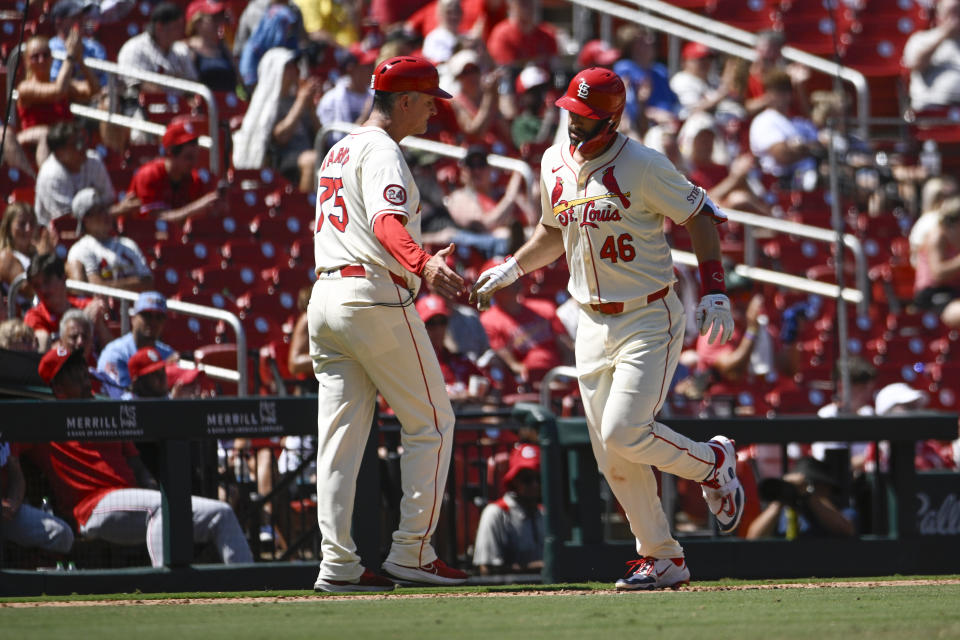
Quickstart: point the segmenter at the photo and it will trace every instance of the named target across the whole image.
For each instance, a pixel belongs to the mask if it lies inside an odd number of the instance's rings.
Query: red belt
[[[625,308],[625,303],[621,302],[605,302],[607,303],[590,304],[590,308],[596,312],[608,315],[616,315],[622,313]],[[643,306],[665,297],[670,290],[670,286],[667,286],[647,296],[644,303],[636,306]],[[630,305],[633,306],[631,301]]]
[[[362,265],[347,265],[349,266],[342,267],[339,272],[342,277],[366,277],[367,273],[365,267]],[[408,286],[405,280],[400,276],[391,272],[389,272],[392,281],[396,284],[405,288]]]

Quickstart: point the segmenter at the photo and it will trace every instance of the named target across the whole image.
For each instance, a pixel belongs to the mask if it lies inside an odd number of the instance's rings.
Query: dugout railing
[[[160,481],[164,496],[166,566],[68,571],[0,569],[0,595],[202,590],[307,589],[316,576],[317,559],[230,566],[195,564],[189,512],[191,441],[314,434],[316,396],[182,400],[88,401],[4,401],[3,438],[16,442],[45,442],[63,440],[109,440],[154,441],[160,443]],[[960,572],[960,559],[954,551],[960,536],[960,474],[916,474],[913,468],[914,441],[931,438],[950,439],[957,437],[956,415],[923,414],[880,419],[795,417],[774,419],[665,419],[673,427],[696,439],[705,439],[721,431],[740,442],[891,441],[891,471],[880,478],[889,514],[889,527],[883,534],[846,539],[744,540],[708,536],[680,537],[697,579],[861,575]],[[546,528],[544,582],[615,578],[635,552],[631,541],[605,536],[603,486],[591,452],[583,418],[557,418],[538,405],[523,405],[496,412],[460,413],[460,424],[475,420],[478,429],[529,427],[538,430],[543,451],[542,480]],[[369,438],[359,479],[353,530],[360,554],[367,566],[378,567],[392,525],[384,501],[383,483],[392,480],[377,449],[397,431],[389,419]],[[473,535],[460,502],[476,499],[480,504],[496,496],[499,488],[469,475],[463,460],[454,462],[448,485],[449,502],[435,541],[443,558],[465,565],[467,559],[457,555],[458,537]],[[486,449],[469,457],[473,465],[505,450],[488,441]]]
[[[960,540],[960,473],[917,473],[914,468],[915,442],[927,439],[952,440],[958,436],[957,415],[937,413],[920,413],[891,417],[853,417],[822,419],[815,416],[722,419],[664,418],[662,422],[694,439],[704,441],[721,432],[742,445],[752,443],[831,442],[890,442],[890,471],[873,473],[870,479],[887,518],[875,534],[847,537],[745,540],[740,538],[708,538],[677,535],[697,579],[867,576],[892,574],[953,573],[960,571],[960,558],[955,551]],[[634,542],[605,540],[600,496],[602,481],[595,463],[584,418],[557,418],[539,406],[530,406],[525,418],[539,430],[542,450],[543,501],[546,523],[543,580],[547,583],[589,579],[608,580],[619,577],[625,561],[635,557]]]

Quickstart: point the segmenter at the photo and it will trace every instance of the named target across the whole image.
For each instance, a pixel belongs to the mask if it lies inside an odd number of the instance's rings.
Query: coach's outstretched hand
[[[471,304],[476,303],[479,310],[489,309],[491,299],[494,292],[515,282],[524,273],[516,259],[511,256],[502,264],[490,268],[481,273],[470,293],[469,301]]]
[[[464,282],[461,276],[447,265],[446,258],[455,250],[455,246],[452,242],[449,246],[439,251],[426,262],[420,275],[424,279],[432,291],[451,301],[456,301],[464,289]]]

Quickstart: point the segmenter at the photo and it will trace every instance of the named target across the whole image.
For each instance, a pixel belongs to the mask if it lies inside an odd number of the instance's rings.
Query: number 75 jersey
[[[314,248],[317,274],[353,264],[377,265],[404,277],[412,289],[419,287],[419,279],[402,266],[383,246],[374,234],[373,225],[379,216],[397,213],[405,219],[405,227],[415,242],[421,244],[420,194],[398,144],[382,129],[375,127],[361,127],[343,138],[329,150],[322,162],[318,174],[318,187],[314,228]]]
[[[673,262],[663,229],[664,216],[682,226],[698,212],[705,198],[705,191],[691,183],[675,169],[664,155],[620,134],[607,152],[580,165],[573,160],[566,141],[554,145],[545,152],[541,162],[542,224],[561,229],[570,275],[569,292],[576,301],[584,305],[608,302],[626,302],[658,291],[674,282]]]

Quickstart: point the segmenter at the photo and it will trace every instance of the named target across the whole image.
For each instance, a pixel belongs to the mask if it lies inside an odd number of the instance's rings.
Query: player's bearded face
[[[592,119],[572,113],[569,114],[568,134],[571,141],[575,146],[588,141],[598,134],[607,124],[607,120],[598,120]]]

